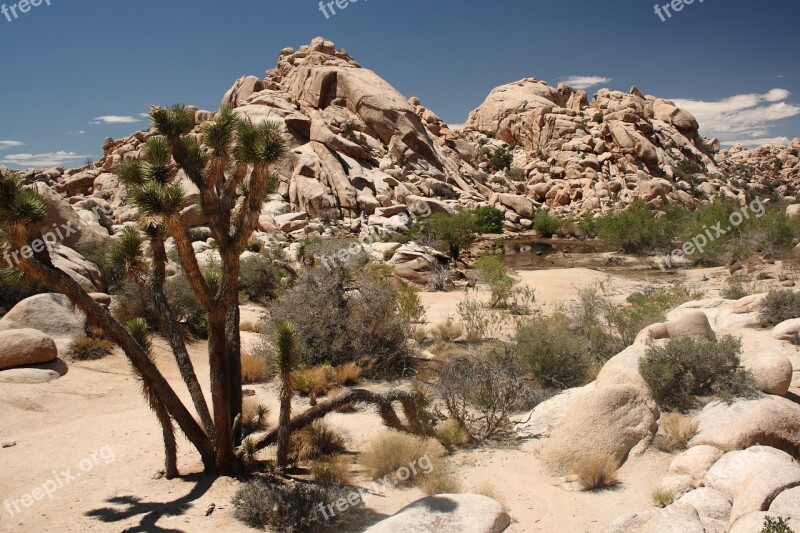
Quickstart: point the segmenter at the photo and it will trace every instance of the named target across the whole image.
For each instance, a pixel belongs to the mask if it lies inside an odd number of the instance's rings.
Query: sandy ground
[[[0,449],[0,531],[52,532],[137,531],[249,531],[233,518],[230,500],[240,482],[224,478],[212,481],[200,474],[200,462],[187,443],[180,439],[180,469],[185,478],[169,481],[153,477],[164,465],[159,425],[144,403],[122,355],[117,353],[97,362],[72,364],[68,375],[46,385],[20,385],[0,383],[0,441],[15,440],[16,446]],[[619,473],[621,482],[616,489],[595,493],[572,492],[561,487],[563,481],[543,475],[535,455],[525,443],[521,447],[460,452],[451,459],[466,491],[490,484],[515,519],[511,532],[603,531],[607,523],[623,513],[650,509],[649,493],[664,474],[671,457],[655,450],[628,462]],[[573,298],[578,289],[602,281],[620,298],[646,284],[585,269],[518,272],[521,283],[536,290],[538,302],[547,305]],[[377,416],[368,410],[347,414],[333,414],[328,420],[348,434],[353,452],[383,429]],[[419,489],[394,489],[370,500],[365,520],[373,522],[389,515],[423,495]],[[422,294],[431,324],[456,314],[456,304],[464,294]],[[189,400],[175,366],[163,342],[156,343],[157,361],[182,397]],[[272,424],[277,410],[277,397],[272,386],[256,386],[256,400],[270,405]],[[190,347],[199,374],[207,383],[208,367],[203,343]],[[60,481],[62,485],[45,497],[36,487],[52,487]],[[368,486],[366,476],[359,474],[356,481]],[[299,399],[295,410],[302,410],[308,403]],[[206,511],[213,502],[216,511],[206,517]],[[41,501],[28,500],[39,495]]]

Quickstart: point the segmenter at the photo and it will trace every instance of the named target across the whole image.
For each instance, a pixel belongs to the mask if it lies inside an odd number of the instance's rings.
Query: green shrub
[[[49,289],[37,283],[17,275],[14,271],[0,269],[0,318],[4,315],[18,303],[30,297],[35,295],[49,292]]]
[[[789,525],[786,519],[782,517],[776,517],[766,516],[761,533],[795,533],[794,531]]]
[[[248,482],[237,491],[232,500],[235,518],[253,528],[266,529],[282,532],[312,532],[327,521],[338,519],[338,514],[323,516],[319,510],[341,498],[347,498],[350,489],[333,485],[323,486],[293,481],[285,482],[259,480]]]
[[[668,210],[668,216],[657,219],[642,199],[636,199],[626,211],[605,217],[598,220],[598,236],[609,247],[613,249],[620,249],[627,253],[639,253],[648,251],[663,250],[671,248],[678,229],[675,210]]]
[[[510,167],[506,174],[508,178],[515,182],[519,182],[526,181],[527,177],[524,169],[519,168],[515,167]]]
[[[252,302],[264,303],[276,296],[276,291],[280,282],[281,274],[279,270],[273,266],[271,260],[263,255],[247,257],[240,264],[239,290],[247,295]]]
[[[454,189],[449,185],[445,183],[441,182],[435,182],[431,184],[431,190],[433,195],[440,198],[447,199],[453,199],[458,197]]]
[[[514,281],[506,272],[505,262],[502,256],[496,255],[485,255],[478,258],[475,263],[475,267],[478,271],[479,278],[490,287],[491,295],[491,307],[496,308],[504,308],[508,307],[508,302],[513,290]]]
[[[759,317],[760,322],[766,326],[774,326],[784,321],[796,318],[800,318],[800,292],[792,290],[771,290],[762,302]]]
[[[551,317],[535,316],[519,324],[514,341],[513,352],[521,368],[529,373],[540,383],[545,386],[566,389],[581,385],[587,382],[587,375],[593,364],[592,358],[587,352],[585,343],[581,337],[571,332],[567,327],[565,317],[561,316]]]
[[[596,112],[593,116],[592,120],[596,123],[601,124],[599,123],[603,123],[604,119],[604,114],[601,112]]]
[[[441,246],[449,252],[450,257],[454,260],[458,259],[462,250],[466,249],[474,242],[477,230],[475,219],[471,213],[465,212],[459,212],[454,214],[442,214],[438,213],[434,214],[425,220],[426,228],[432,238]]]
[[[487,206],[477,209],[474,214],[476,229],[480,234],[498,234],[503,232],[505,217],[502,211],[494,207]]]
[[[598,225],[597,220],[594,215],[590,213],[582,217],[578,221],[578,229],[582,232],[584,236],[591,238],[597,237],[598,231]]]
[[[658,404],[666,409],[685,413],[698,405],[697,396],[714,396],[727,402],[738,397],[751,397],[756,393],[752,375],[741,367],[740,353],[742,348],[741,341],[732,337],[724,337],[717,342],[701,341],[690,339],[679,339],[670,341],[665,347],[651,346],[639,363],[640,373],[651,389]]]
[[[165,286],[165,292],[170,305],[177,320],[185,325],[185,326],[191,334],[201,338],[206,338],[208,333],[207,324],[207,313],[201,304],[189,281],[183,274],[179,274],[171,279]]]
[[[508,170],[513,162],[513,154],[505,148],[498,148],[492,155],[490,159],[490,165],[494,171]]]
[[[547,211],[541,211],[535,215],[533,223],[533,228],[546,238],[550,238],[558,232],[562,227],[562,221],[556,217],[552,215]]]
[[[734,276],[729,279],[725,288],[720,291],[720,296],[727,300],[738,300],[750,295],[750,291],[746,288],[745,283],[748,279],[744,276]]]

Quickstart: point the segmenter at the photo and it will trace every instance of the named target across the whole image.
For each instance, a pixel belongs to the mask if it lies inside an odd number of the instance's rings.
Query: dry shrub
[[[464,334],[463,328],[461,324],[455,322],[452,317],[448,317],[446,321],[431,328],[431,333],[436,340],[447,343],[451,343]]]
[[[498,490],[494,485],[488,482],[484,482],[472,491],[472,493],[485,496],[494,500],[502,505],[504,509],[508,510],[507,499]]]
[[[367,449],[361,456],[361,462],[368,470],[373,479],[378,479],[387,476],[394,476],[399,469],[403,467],[409,468],[412,463],[416,464],[422,457],[427,457],[435,471],[445,453],[444,449],[437,441],[391,430],[387,430],[369,443]]]
[[[262,404],[258,403],[252,398],[245,398],[242,405],[242,425],[246,433],[250,433],[267,427],[267,419],[269,415],[269,411],[268,407]]]
[[[448,358],[466,354],[464,349],[455,344],[442,341],[439,341],[430,348],[429,351],[436,356],[442,358]]]
[[[256,355],[243,355],[241,358],[241,366],[242,382],[245,384],[262,383],[268,381],[271,376],[270,366],[267,358]]]
[[[671,490],[660,487],[656,487],[651,493],[651,499],[654,504],[659,507],[662,508],[666,507],[670,505],[675,501],[676,497],[675,493]]]
[[[320,483],[342,485],[347,485],[351,483],[352,479],[350,468],[351,461],[347,456],[341,455],[337,455],[314,461],[310,464],[310,471],[315,481]]]
[[[294,371],[291,377],[294,390],[301,395],[309,397],[312,405],[315,405],[317,397],[327,395],[334,388],[337,378],[336,371],[329,365],[323,365]]]
[[[694,419],[677,413],[664,413],[659,420],[659,426],[661,431],[656,437],[654,444],[656,448],[662,451],[669,452],[686,449],[688,441],[693,437],[697,430],[697,423]]]
[[[349,386],[356,385],[360,380],[361,374],[361,370],[356,362],[349,362],[336,367],[336,382],[341,385]]]
[[[617,481],[616,473],[618,469],[618,465],[617,461],[610,457],[602,456],[596,456],[580,460],[575,464],[574,471],[579,483],[584,490],[595,490],[610,487],[615,485]]]
[[[449,449],[469,443],[471,439],[469,432],[465,429],[461,423],[454,419],[448,419],[435,428],[436,435],[440,442]]]
[[[77,361],[86,361],[102,359],[111,353],[114,344],[103,336],[102,331],[90,331],[88,335],[80,335],[76,337],[69,353],[70,358]]]
[[[345,437],[335,431],[323,421],[319,420],[292,434],[290,445],[290,454],[296,462],[312,460],[337,455],[346,451],[346,441]]]
[[[260,322],[255,322],[245,321],[240,324],[240,331],[244,332],[263,333],[266,329],[265,325]]]
[[[416,480],[418,485],[427,495],[431,496],[441,494],[458,494],[462,492],[462,487],[459,479],[442,467],[438,467],[430,475],[421,476]]]

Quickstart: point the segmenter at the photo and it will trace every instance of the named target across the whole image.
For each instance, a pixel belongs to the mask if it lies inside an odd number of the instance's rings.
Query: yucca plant
[[[288,466],[291,434],[290,422],[291,418],[291,401],[294,394],[291,375],[296,364],[295,351],[295,334],[293,326],[284,322],[276,325],[274,334],[275,362],[279,372],[280,384],[280,406],[277,445],[277,460],[278,468],[282,470]]]

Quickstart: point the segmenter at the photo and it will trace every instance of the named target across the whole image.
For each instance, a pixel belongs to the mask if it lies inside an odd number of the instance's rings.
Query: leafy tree
[[[477,209],[474,213],[476,228],[479,233],[483,234],[498,233],[502,233],[505,219],[503,212],[495,207],[488,206]]]
[[[438,213],[433,215],[426,220],[427,228],[431,236],[442,246],[448,251],[451,258],[455,261],[459,259],[461,251],[467,248],[474,242],[476,235],[476,224],[474,216],[468,212],[459,212],[454,214],[444,214]]]

